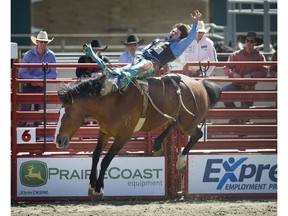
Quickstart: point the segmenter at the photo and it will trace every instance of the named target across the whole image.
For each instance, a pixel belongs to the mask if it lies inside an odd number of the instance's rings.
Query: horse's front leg
[[[96,182],[95,188],[93,192],[92,201],[95,201],[101,199],[103,195],[104,191],[104,179],[105,173],[108,167],[112,160],[119,151],[128,140],[130,137],[127,139],[115,139],[115,140],[108,152],[103,159],[101,163],[101,169],[98,178]]]
[[[197,127],[196,127],[194,135],[190,136],[190,138],[187,144],[183,150],[178,156],[178,159],[176,164],[176,168],[178,173],[183,174],[185,172],[186,168],[187,156],[190,150],[193,146],[195,144],[196,144],[199,139],[203,136],[203,132]]]
[[[110,137],[109,137],[105,135],[100,131],[99,132],[97,145],[93,153],[92,158],[92,163],[91,172],[89,178],[90,181],[88,191],[88,195],[91,196],[92,196],[94,190],[96,185],[97,177],[97,166],[99,161],[100,155],[102,151],[108,142],[108,141]]]

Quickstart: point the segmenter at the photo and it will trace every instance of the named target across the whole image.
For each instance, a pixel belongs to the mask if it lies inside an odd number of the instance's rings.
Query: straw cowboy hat
[[[126,42],[122,41],[121,41],[124,45],[133,44],[131,43],[136,43],[140,45],[142,45],[144,43],[144,39],[140,39],[139,41],[138,37],[134,34],[129,34],[131,35],[128,35],[127,40]]]
[[[30,36],[32,42],[36,45],[37,45],[37,41],[44,41],[48,43],[49,43],[54,40],[54,36],[52,39],[48,39],[48,35],[46,31],[40,31],[38,35],[37,34],[37,38],[34,36]]]
[[[108,45],[107,45],[103,48],[102,49],[101,44],[99,40],[96,39],[91,41],[91,45],[92,49],[96,49],[102,51],[106,50],[108,47]]]
[[[197,32],[202,32],[206,33],[209,32],[210,28],[209,26],[206,30],[205,27],[205,25],[203,21],[198,21],[198,28]]]

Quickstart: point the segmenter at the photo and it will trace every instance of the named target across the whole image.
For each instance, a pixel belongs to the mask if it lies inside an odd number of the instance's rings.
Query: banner
[[[88,190],[90,170],[92,161],[92,157],[74,157],[64,158],[60,157],[54,158],[17,158],[17,197],[32,197],[83,196],[88,196]],[[104,196],[165,196],[165,162],[164,157],[117,157],[113,159],[106,172],[104,180]],[[99,173],[100,163],[96,172]]]
[[[248,193],[277,193],[277,155],[241,154],[221,155],[217,155],[189,155],[188,192],[192,194],[213,194]]]

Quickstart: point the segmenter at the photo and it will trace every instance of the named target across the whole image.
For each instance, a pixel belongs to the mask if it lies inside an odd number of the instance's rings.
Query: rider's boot
[[[101,96],[104,96],[110,93],[118,90],[119,88],[117,84],[117,77],[111,77],[106,79],[100,92]]]

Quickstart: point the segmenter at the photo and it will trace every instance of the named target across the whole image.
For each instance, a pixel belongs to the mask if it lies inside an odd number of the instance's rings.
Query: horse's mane
[[[60,101],[65,104],[69,102],[69,96],[72,96],[72,98],[83,97],[89,97],[95,95],[96,95],[100,96],[100,92],[102,88],[103,82],[105,81],[106,75],[100,75],[99,77],[95,78],[84,79],[74,82],[75,83],[66,84],[59,86],[58,94],[59,96]]]

